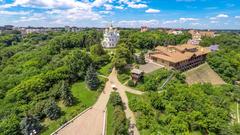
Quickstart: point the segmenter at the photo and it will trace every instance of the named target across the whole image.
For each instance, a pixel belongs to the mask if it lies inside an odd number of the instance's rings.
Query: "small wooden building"
[[[135,83],[139,81],[143,78],[144,72],[142,70],[136,69],[132,69],[131,71],[131,75],[132,79]]]

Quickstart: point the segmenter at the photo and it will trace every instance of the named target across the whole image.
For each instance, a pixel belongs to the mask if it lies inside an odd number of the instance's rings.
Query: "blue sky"
[[[72,26],[93,27],[104,27],[112,23],[116,26],[121,27],[139,27],[143,25],[150,27],[161,27],[184,28],[220,29],[240,29],[240,0],[0,0],[0,25],[11,24],[17,26],[63,26],[68,25]]]

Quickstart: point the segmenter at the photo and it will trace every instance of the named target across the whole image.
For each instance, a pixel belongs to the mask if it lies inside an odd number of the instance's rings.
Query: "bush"
[[[52,100],[48,107],[46,107],[46,109],[44,111],[47,117],[48,117],[52,120],[58,119],[59,118],[61,113],[60,108],[56,105],[57,104],[53,101]]]
[[[24,118],[23,119],[20,124],[22,134],[27,135],[34,134],[38,134],[40,132],[41,128],[41,127],[40,123],[38,119],[32,116],[27,116]]]
[[[117,92],[113,92],[110,96],[110,100],[109,100],[112,105],[115,106],[122,106],[123,104],[120,96]]]
[[[128,81],[128,86],[133,87],[135,86],[135,83],[131,80]]]

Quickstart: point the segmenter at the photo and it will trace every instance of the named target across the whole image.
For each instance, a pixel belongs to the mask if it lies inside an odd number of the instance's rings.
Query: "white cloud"
[[[150,8],[148,9],[144,12],[149,13],[159,13],[161,11],[157,9],[152,9]]]
[[[107,0],[95,0],[92,4],[92,6],[99,7],[103,5],[109,1]]]
[[[178,23],[178,20],[167,20],[169,21],[164,21],[163,24],[167,24]]]
[[[185,18],[183,17],[178,19],[172,20],[168,20],[163,22],[163,24],[174,24],[181,23],[192,22],[196,23],[196,21],[200,20],[197,18]]]
[[[225,14],[220,14],[215,17],[219,18],[228,18],[229,16]]]
[[[211,23],[215,24],[219,22],[217,21],[210,21],[210,23]]]
[[[109,11],[99,11],[99,13],[104,14],[113,14],[113,12]]]
[[[84,10],[77,8],[71,8],[73,9],[63,10],[58,11],[57,10],[59,19],[67,21],[82,20],[97,20],[103,17],[100,16],[102,15],[97,14],[99,13],[94,12],[91,10]]]
[[[13,21],[16,23],[21,22],[30,22],[42,20],[46,19],[46,16],[45,18],[44,14],[39,13],[35,13],[31,16],[27,16],[29,17],[23,16],[19,18],[21,19],[18,20]]]
[[[143,3],[142,4],[142,0],[119,0],[118,3],[121,4],[126,4],[128,7],[133,8],[146,8],[149,6]]]
[[[235,16],[236,19],[240,19],[240,16]]]
[[[0,10],[0,15],[26,15],[31,13],[32,12],[20,11],[17,12],[13,11],[8,11],[2,10],[1,12]]]
[[[202,24],[198,23],[191,23],[191,25],[195,26],[200,25]]]
[[[57,8],[75,8],[77,7],[83,9],[90,9],[91,7],[91,5],[89,3],[77,1],[78,0],[15,0],[13,3],[7,4],[0,6],[0,7],[5,8],[13,7],[18,6],[27,7],[44,8],[50,8],[48,9]]]
[[[216,17],[210,17],[210,20],[216,20],[218,18]]]
[[[172,20],[168,20],[163,22],[163,24],[168,24],[181,23],[190,22],[194,22],[200,20],[197,18],[178,18],[180,19]]]
[[[200,19],[194,18],[179,18],[180,23],[181,22],[194,21],[198,21]]]
[[[138,28],[142,26],[155,27],[159,27],[160,23],[158,20],[123,20],[118,22],[117,21],[117,25],[120,27],[133,27]]]
[[[113,8],[113,6],[109,4],[104,4],[105,9],[108,10],[112,10]]]
[[[128,7],[135,8],[144,8],[149,7],[145,4],[138,4],[131,2],[129,4],[128,2]]]
[[[122,9],[120,10],[124,9],[124,6],[122,5],[118,6],[115,6],[116,9]]]

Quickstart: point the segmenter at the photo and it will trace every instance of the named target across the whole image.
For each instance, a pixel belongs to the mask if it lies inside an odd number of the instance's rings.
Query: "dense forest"
[[[61,115],[61,111],[56,102],[62,101],[65,106],[70,106],[74,104],[74,99],[69,89],[71,84],[77,81],[86,79],[85,75],[89,74],[86,81],[88,82],[95,77],[94,69],[109,62],[109,57],[101,47],[99,44],[103,34],[94,30],[89,30],[78,33],[63,33],[31,34],[23,37],[17,33],[7,34],[0,35],[0,107],[1,105],[0,114],[0,133],[6,135],[29,134],[32,128],[24,129],[30,125],[35,126],[34,128],[40,130],[39,121],[47,117],[52,120],[58,119]],[[89,88],[97,89],[101,82],[95,84],[89,83]],[[86,72],[90,65],[99,65],[92,67],[92,70],[87,73]]]
[[[152,49],[158,45],[175,45],[183,43],[185,43],[189,40],[187,39],[191,39],[191,35],[190,34],[186,32],[182,34],[178,35],[168,34],[164,32],[160,31],[154,31],[144,32],[129,30],[124,30],[120,32],[121,37],[120,40],[120,44],[124,42],[127,46],[131,46],[135,48],[142,49]]]
[[[236,123],[236,118],[233,113],[236,109],[235,108],[235,103],[239,101],[240,87],[231,85],[215,86],[210,85],[212,84],[198,84],[189,86],[182,81],[183,76],[176,75],[167,85],[160,93],[154,91],[160,91],[157,86],[161,84],[165,77],[159,77],[168,74],[165,70],[161,71],[158,71],[153,74],[147,75],[147,79],[149,82],[145,83],[143,88],[151,92],[142,96],[138,96],[133,94],[128,93],[129,105],[132,111],[134,111],[137,119],[137,126],[140,131],[142,135],[155,134],[207,134],[216,135],[214,134],[223,135],[236,135],[240,133],[240,125]],[[153,82],[150,80],[155,80],[154,84],[150,85],[147,83]],[[234,105],[234,110],[231,109],[232,105]]]
[[[9,135],[29,134],[33,129],[37,132],[43,132],[42,122],[46,119],[54,121],[59,119],[63,115],[61,106],[58,105],[60,101],[64,107],[70,107],[79,102],[74,96],[70,88],[75,83],[79,81],[84,82],[84,86],[93,91],[101,91],[104,84],[103,80],[99,79],[97,75],[98,69],[105,67],[105,65],[113,65],[118,69],[119,73],[126,73],[125,67],[129,64],[142,64],[144,60],[144,54],[147,50],[152,49],[158,45],[166,45],[170,44],[175,45],[187,42],[192,36],[187,33],[180,35],[173,35],[158,31],[141,32],[133,30],[122,30],[120,40],[116,49],[112,50],[105,50],[101,47],[102,32],[90,29],[76,33],[52,32],[44,34],[31,34],[23,36],[16,32],[0,35],[0,134]],[[207,60],[210,66],[229,84],[221,86],[213,86],[209,84],[199,84],[191,86],[186,85],[184,81],[185,77],[181,73],[174,71],[160,70],[146,76],[139,84],[130,86],[148,92],[144,97],[128,94],[129,100],[129,105],[136,115],[137,119],[137,126],[143,134],[180,134],[196,133],[205,134],[211,134],[234,135],[240,134],[240,126],[235,124],[231,106],[235,106],[239,99],[240,87],[233,85],[236,81],[240,80],[240,36],[236,34],[222,34],[214,38],[203,38],[201,45],[206,46],[216,44],[220,44],[220,50],[209,55]],[[112,108],[114,116],[112,126],[112,132],[121,134],[125,134],[128,125],[128,121],[124,116],[124,108],[118,94],[112,93],[109,104]],[[159,89],[168,76],[174,72],[174,77],[164,89]],[[73,86],[82,86],[81,82]],[[140,54],[138,59],[136,59],[136,54]],[[66,119],[60,122],[60,124],[66,122]]]
[[[201,43],[202,46],[207,46],[215,44],[217,44],[220,46],[220,50],[214,53],[212,53],[209,55],[207,60],[211,67],[227,82],[233,84],[236,82],[234,81],[239,81],[240,79],[240,35],[238,34],[222,34],[219,36],[214,37],[216,38],[204,38],[202,42]]]
[[[167,88],[167,90],[159,94],[158,93],[154,93],[147,95],[144,97],[134,97],[129,96],[129,104],[131,108],[135,113],[137,118],[137,125],[142,134],[147,134],[152,133],[159,134],[157,133],[166,134],[211,134],[232,135],[236,135],[240,133],[240,124],[230,124],[232,120],[230,107],[231,101],[235,101],[239,96],[239,89],[235,91],[235,88],[229,86],[221,87],[216,87],[206,84],[203,85],[194,85],[189,87],[184,85],[173,85],[174,87]],[[232,95],[233,97],[228,96]]]

